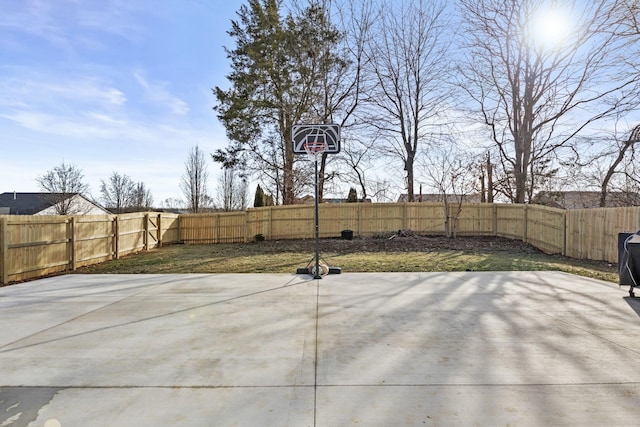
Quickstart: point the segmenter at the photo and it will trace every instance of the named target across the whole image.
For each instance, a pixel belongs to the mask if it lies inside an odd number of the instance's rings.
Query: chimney
[[[13,200],[16,200],[17,196],[16,191],[14,191]]]

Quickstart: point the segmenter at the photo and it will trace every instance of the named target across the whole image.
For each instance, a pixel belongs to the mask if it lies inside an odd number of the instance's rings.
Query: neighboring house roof
[[[349,203],[347,198],[323,198],[321,203]],[[358,199],[357,202],[360,203],[372,203],[372,201],[369,197],[365,199]]]
[[[311,195],[306,195],[300,198],[296,198],[295,204],[315,204],[315,197]],[[348,203],[346,198],[323,198],[322,201],[323,204],[346,203]],[[369,197],[364,200],[359,199],[358,202],[363,203],[371,203],[372,201]]]
[[[600,200],[601,192],[597,191],[541,191],[535,195],[531,202],[537,204],[564,209],[587,209],[600,207]],[[606,207],[614,207],[635,206],[640,205],[640,194],[632,192],[608,192],[606,198]]]
[[[480,194],[470,194],[461,196],[452,194],[447,194],[446,197],[447,202],[452,203],[456,203],[460,201],[460,197],[462,197],[462,203],[478,203],[482,202]],[[445,200],[443,194],[437,193],[431,193],[429,194],[414,194],[413,198],[414,202],[420,202],[443,203]],[[409,194],[401,194],[398,199],[398,203],[403,203],[409,201]]]
[[[42,197],[42,193],[20,193],[12,192],[10,193],[4,193],[0,194],[0,208],[9,209],[8,214],[15,215],[32,215],[45,209],[53,205]]]
[[[44,214],[55,215],[55,203],[51,198],[52,193],[26,193],[11,192],[0,194],[0,214],[21,215],[40,215]],[[109,212],[100,206],[81,195],[76,193],[68,195],[76,200],[72,201],[77,207],[78,214],[109,214]]]

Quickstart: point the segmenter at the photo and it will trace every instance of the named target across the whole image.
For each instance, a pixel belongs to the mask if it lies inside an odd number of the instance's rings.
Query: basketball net
[[[318,162],[322,159],[322,156],[328,148],[327,142],[321,141],[310,141],[304,143],[304,148],[310,160]]]

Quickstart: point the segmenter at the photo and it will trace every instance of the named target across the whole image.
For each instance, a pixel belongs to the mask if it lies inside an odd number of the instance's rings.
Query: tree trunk
[[[407,182],[408,202],[414,202],[414,165],[415,153],[411,152],[407,152],[407,159],[405,162],[405,166]]]
[[[327,153],[323,153],[321,159],[319,166],[318,177],[318,202],[322,204],[324,191],[325,177],[326,179],[325,173],[327,157]]]
[[[526,186],[527,174],[526,170],[523,171],[517,170],[515,172],[515,182],[516,188],[515,199],[512,201],[517,204],[525,204]],[[522,166],[521,164],[517,166]]]
[[[295,203],[294,180],[294,170],[293,166],[294,162],[294,157],[291,136],[291,132],[285,130],[283,133],[285,154],[283,176],[283,193],[282,195],[283,205],[291,205]]]
[[[479,180],[480,178],[481,194],[481,203],[485,203],[487,202],[487,198],[486,194],[487,194],[485,182],[485,172],[484,167],[485,166],[481,165],[480,170],[480,175]]]
[[[631,138],[623,145],[622,150],[620,150],[616,159],[609,168],[602,183],[601,188],[601,192],[599,204],[600,207],[606,207],[606,200],[608,185],[615,172],[617,167],[622,161],[625,155],[626,151],[634,142]]]
[[[491,162],[489,153],[487,156],[487,203],[492,203],[494,202],[494,198],[493,187],[494,189],[493,180],[493,171]]]

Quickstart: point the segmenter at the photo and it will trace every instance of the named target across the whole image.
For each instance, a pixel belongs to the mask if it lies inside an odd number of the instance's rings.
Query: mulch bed
[[[320,251],[342,254],[356,252],[432,252],[436,251],[491,252],[542,253],[538,249],[522,241],[490,236],[484,237],[470,237],[466,236],[454,238],[448,238],[444,236],[427,236],[404,230],[393,233],[384,233],[366,237],[355,237],[351,240],[336,238],[326,238],[320,239]],[[274,252],[302,252],[313,250],[315,242],[312,238],[307,240],[298,240],[264,241],[255,244],[265,245]]]

